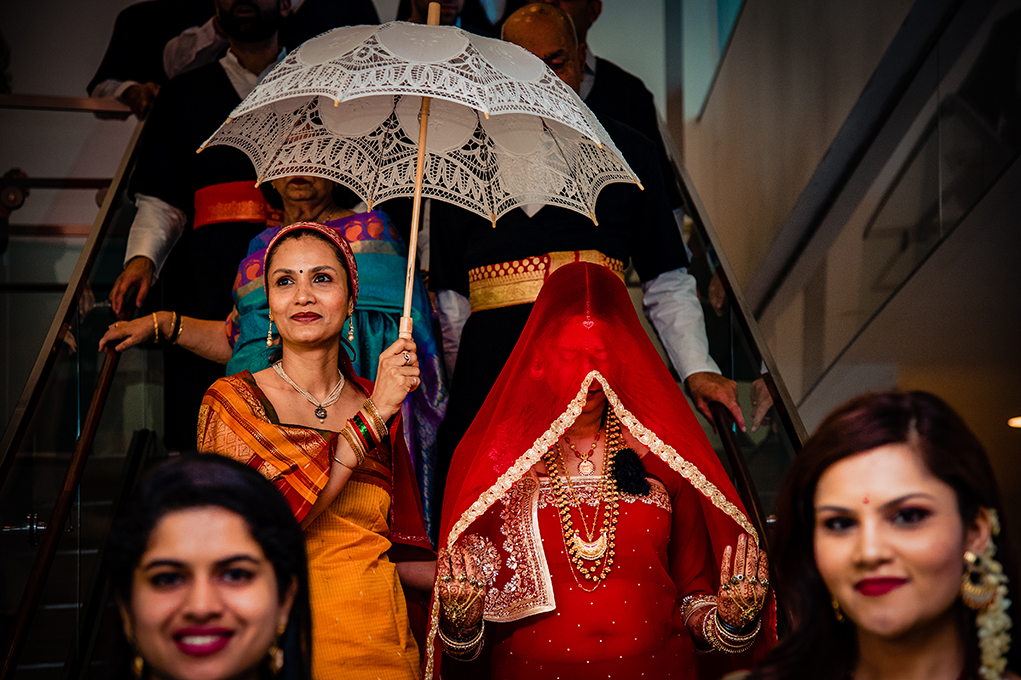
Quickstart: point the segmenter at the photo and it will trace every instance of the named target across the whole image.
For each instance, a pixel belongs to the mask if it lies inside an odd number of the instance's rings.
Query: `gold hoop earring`
[[[267,347],[273,347],[273,322],[271,314],[269,320],[269,324],[266,342]]]
[[[348,341],[353,343],[354,339],[354,330],[353,313],[349,318],[349,324]]]

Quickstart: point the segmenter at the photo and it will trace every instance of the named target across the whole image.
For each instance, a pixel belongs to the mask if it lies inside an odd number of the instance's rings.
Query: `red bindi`
[[[867,505],[870,502],[868,496],[864,496],[862,503]]]

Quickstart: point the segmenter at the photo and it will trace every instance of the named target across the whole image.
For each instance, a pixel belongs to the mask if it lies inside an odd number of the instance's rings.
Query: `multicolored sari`
[[[350,216],[326,223],[342,234],[350,244],[357,264],[359,291],[354,314],[355,356],[352,363],[356,375],[373,381],[375,377],[379,354],[397,339],[402,306],[407,262],[407,248],[388,216],[379,210]],[[402,413],[407,424],[406,445],[412,456],[427,523],[431,530],[431,518],[438,515],[438,501],[441,490],[435,488],[436,434],[446,411],[447,391],[443,378],[438,344],[433,328],[433,312],[424,283],[416,277],[412,310],[414,323],[413,338],[417,346],[422,385],[406,399]],[[269,356],[277,348],[267,348],[265,343],[269,320],[268,304],[263,283],[263,260],[266,247],[279,230],[279,226],[268,228],[251,241],[248,255],[240,264],[234,288],[235,309],[227,323],[227,334],[234,352],[226,370],[228,375],[248,371],[255,373],[270,366]]]
[[[304,530],[308,555],[313,626],[313,676],[318,680],[343,679],[368,680],[416,680],[421,677],[420,657],[395,563],[403,559],[431,559],[432,553],[422,517],[417,487],[398,418],[391,428],[390,444],[377,446],[356,469],[334,502]],[[281,490],[299,521],[305,517],[328,480],[331,458],[337,445],[337,433],[280,424],[274,408],[248,371],[218,380],[205,394],[199,416],[198,451],[225,455],[257,469]],[[353,378],[366,394],[371,393],[372,383]]]

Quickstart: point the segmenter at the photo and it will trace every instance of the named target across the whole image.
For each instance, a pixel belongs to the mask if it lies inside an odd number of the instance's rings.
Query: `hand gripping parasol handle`
[[[414,197],[413,202],[413,209],[403,311],[399,328],[399,337],[408,339],[412,337],[413,322],[411,316],[411,306],[416,265],[424,167],[428,122],[430,107],[430,97],[422,97],[420,116],[420,133],[418,146]],[[440,13],[440,4],[436,2],[430,2],[428,13],[428,25],[439,25]]]

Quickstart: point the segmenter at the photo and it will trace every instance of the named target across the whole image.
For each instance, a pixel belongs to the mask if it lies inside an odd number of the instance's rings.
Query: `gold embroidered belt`
[[[531,303],[535,301],[545,281],[556,269],[573,262],[587,262],[602,265],[614,272],[623,280],[624,264],[620,261],[609,257],[596,250],[559,251],[507,262],[474,268],[469,271],[469,285],[471,312]]]
[[[266,201],[261,191],[255,187],[253,181],[241,181],[217,184],[197,190],[194,197],[195,211],[193,229],[212,224],[230,222],[266,222],[274,218],[277,212]]]

